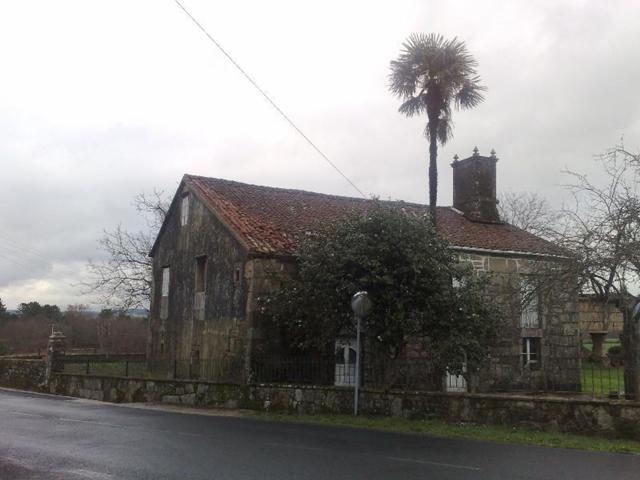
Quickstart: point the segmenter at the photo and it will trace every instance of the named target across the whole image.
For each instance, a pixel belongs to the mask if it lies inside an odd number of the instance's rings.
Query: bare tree
[[[499,196],[498,208],[501,219],[510,224],[536,235],[543,237],[549,237],[549,230],[558,221],[558,212],[553,211],[550,207],[546,199],[533,192],[519,191],[521,192],[509,191]]]
[[[104,235],[99,241],[99,248],[107,254],[108,258],[105,262],[95,262],[90,259],[87,266],[91,279],[83,284],[85,294],[97,295],[102,304],[123,310],[134,308],[148,308],[151,291],[152,269],[152,260],[148,255],[169,208],[169,200],[162,191],[154,191],[151,195],[141,194],[135,197],[133,204],[145,224],[145,228],[137,232],[131,232],[119,225],[114,231],[104,231]]]
[[[616,147],[597,158],[604,174],[598,176],[599,181],[594,181],[585,175],[574,172],[567,172],[575,181],[567,186],[573,197],[573,204],[571,208],[563,208],[561,222],[555,230],[556,239],[563,247],[572,252],[579,267],[586,291],[590,290],[603,300],[609,300],[612,295],[625,295],[630,287],[637,288],[640,284],[640,189],[639,185],[640,165],[638,155],[632,154],[621,147]]]

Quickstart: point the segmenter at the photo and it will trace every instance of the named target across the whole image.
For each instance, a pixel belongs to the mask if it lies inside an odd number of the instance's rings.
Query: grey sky
[[[87,258],[101,259],[96,243],[103,229],[112,229],[120,222],[132,229],[142,228],[131,205],[134,194],[159,188],[172,192],[184,172],[254,183],[352,195],[353,189],[300,138],[195,27],[171,0],[27,1],[0,3],[0,157],[3,163],[0,178],[0,297],[11,307],[28,300],[66,304],[91,301],[71,286],[83,276]],[[407,120],[397,112],[398,101],[387,92],[388,65],[411,32],[435,32],[463,38],[480,65],[479,70],[488,89],[486,101],[472,112],[456,112],[454,139],[440,151],[440,204],[451,203],[450,159],[456,153],[465,157],[476,144],[484,154],[494,147],[498,153],[498,189],[538,191],[556,203],[562,201],[561,168],[595,172],[593,156],[624,138],[626,147],[637,152],[640,142],[640,99],[636,86],[640,73],[636,44],[640,23],[640,2],[630,1],[423,1],[215,2],[184,0],[185,5],[322,149],[364,192],[425,203],[427,146],[422,134],[424,119]]]

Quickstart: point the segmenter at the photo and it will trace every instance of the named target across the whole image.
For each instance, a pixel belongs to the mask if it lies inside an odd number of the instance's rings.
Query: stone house
[[[308,231],[315,223],[335,219],[348,212],[368,209],[370,200],[254,185],[219,179],[184,175],[150,254],[153,258],[153,292],[151,306],[148,358],[150,367],[171,376],[200,376],[206,378],[247,379],[253,357],[262,339],[256,313],[256,300],[262,294],[279,287],[278,275],[289,275],[297,269],[293,254],[297,235]],[[509,305],[509,326],[504,331],[487,372],[480,372],[482,388],[507,388],[520,385],[530,388],[549,385],[576,386],[579,382],[579,328],[577,316],[577,296],[572,295],[572,285],[559,289],[553,299],[543,298],[532,288],[533,264],[558,260],[558,250],[551,244],[522,230],[500,221],[496,205],[496,156],[480,156],[476,150],[470,158],[453,162],[454,201],[452,207],[438,207],[438,229],[462,262],[469,262],[477,271],[488,272],[495,278],[496,298]],[[428,206],[397,201],[386,203],[418,213],[428,212]],[[336,344],[338,358],[345,351],[345,362],[349,363],[351,343]],[[452,389],[467,388],[453,377]],[[571,370],[564,363],[568,358],[571,363]],[[336,384],[345,382],[336,375]]]

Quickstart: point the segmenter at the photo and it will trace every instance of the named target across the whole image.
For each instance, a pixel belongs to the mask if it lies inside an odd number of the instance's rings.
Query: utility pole
[[[354,401],[354,415],[358,416],[358,409],[360,381],[361,339],[361,320],[368,315],[372,307],[372,303],[366,291],[360,291],[353,295],[351,302],[351,306],[356,318],[356,353],[355,376]]]

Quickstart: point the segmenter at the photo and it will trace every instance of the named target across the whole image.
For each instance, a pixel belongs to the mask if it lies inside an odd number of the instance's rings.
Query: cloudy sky
[[[86,260],[104,258],[96,245],[103,229],[112,229],[120,223],[132,230],[145,228],[132,207],[133,196],[158,188],[172,193],[184,172],[261,184],[349,195],[356,194],[281,118],[171,0],[24,0],[0,3],[0,162],[0,296],[10,307],[31,300],[62,305],[92,302],[73,286],[84,277]],[[464,158],[476,144],[483,153],[498,150],[498,190],[535,190],[557,204],[562,198],[563,168],[595,173],[593,156],[623,139],[628,150],[640,149],[640,64],[636,47],[640,25],[640,2],[631,1],[354,1],[290,2],[182,0],[184,4],[293,119],[364,192],[387,198],[426,202],[426,141],[421,137],[424,119],[407,120],[397,113],[398,101],[387,92],[388,65],[411,32],[436,32],[465,39],[489,90],[485,102],[473,111],[455,113],[455,138],[440,151],[440,205],[451,203],[450,159],[456,152]]]

